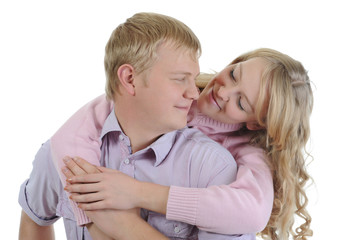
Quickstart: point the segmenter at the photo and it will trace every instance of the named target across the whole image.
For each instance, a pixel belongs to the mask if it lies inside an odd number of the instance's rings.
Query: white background
[[[361,16],[357,1],[210,1],[187,1],[136,1],[91,1],[19,1],[14,0],[0,2],[0,120],[2,171],[0,175],[1,193],[0,203],[1,211],[0,226],[2,236],[10,236],[6,239],[17,239],[21,209],[17,202],[19,187],[30,173],[34,156],[38,149],[72,113],[86,102],[103,93],[104,85],[103,57],[105,44],[114,28],[136,12],[151,11],[170,15],[182,21],[192,28],[202,43],[203,54],[200,60],[201,71],[220,70],[234,58],[240,54],[259,47],[273,48],[290,55],[304,64],[314,85],[315,104],[312,119],[312,136],[310,148],[315,160],[308,166],[316,184],[309,189],[309,209],[313,219],[314,239],[356,239],[360,223],[361,204],[359,181],[360,171],[360,85],[361,43],[360,30]],[[56,225],[58,239],[65,239],[61,220]]]

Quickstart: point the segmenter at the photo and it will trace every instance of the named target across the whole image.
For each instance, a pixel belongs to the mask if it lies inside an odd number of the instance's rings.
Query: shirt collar
[[[148,148],[152,149],[156,157],[156,160],[154,166],[156,167],[162,163],[170,151],[175,141],[177,134],[179,130],[175,130],[175,131],[170,132],[163,135],[157,140],[151,144]]]
[[[160,137],[154,142],[151,145],[144,149],[139,151],[138,153],[145,152],[150,150],[154,152],[156,159],[154,166],[156,167],[157,166],[163,162],[163,161],[170,151],[174,143],[177,133],[180,130],[176,130],[165,134]],[[119,133],[125,136],[126,136],[126,140],[129,141],[129,138],[125,135],[120,126],[116,117],[114,109],[111,112],[104,123],[100,137],[101,140],[106,134],[107,134],[111,132],[121,132]],[[130,141],[129,144],[130,146]]]
[[[120,132],[123,134],[124,134],[120,126],[119,125],[118,121],[116,117],[114,108],[108,116],[104,123],[100,137],[101,140],[106,134],[107,134],[110,132]]]

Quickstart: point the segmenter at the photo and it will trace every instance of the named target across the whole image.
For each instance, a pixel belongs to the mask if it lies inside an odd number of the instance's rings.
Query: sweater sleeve
[[[105,95],[101,95],[84,106],[80,109],[72,116],[66,122],[51,138],[51,152],[53,160],[61,180],[64,187],[66,183],[66,179],[61,170],[65,165],[62,159],[66,156],[74,157],[78,156],[86,160],[92,164],[99,166],[100,156],[100,150],[101,144],[100,135],[105,121],[111,111],[112,103],[106,100]],[[90,220],[81,209],[79,209],[74,201],[70,201],[78,225],[83,225],[90,222]]]
[[[225,234],[237,234],[254,233],[262,231],[267,224],[272,210],[273,202],[273,185],[271,173],[266,163],[264,154],[262,150],[248,145],[234,155],[238,166],[237,179],[229,185],[211,186],[207,188],[190,188],[171,186],[169,196],[167,207],[167,219],[180,221],[195,225],[201,230]]]

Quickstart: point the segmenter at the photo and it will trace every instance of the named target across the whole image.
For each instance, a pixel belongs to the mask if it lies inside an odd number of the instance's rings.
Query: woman
[[[312,234],[310,227],[311,218],[306,209],[308,199],[304,188],[306,183],[310,178],[305,167],[305,147],[310,134],[309,118],[312,110],[313,98],[309,79],[303,65],[286,55],[270,49],[259,49],[239,56],[208,82],[210,75],[202,75],[199,82],[201,88],[207,83],[189,114],[188,126],[198,128],[210,137],[224,146],[232,153],[238,165],[237,179],[228,186],[215,186],[204,189],[184,188],[173,186],[167,187],[146,183],[142,183],[121,174],[117,174],[117,183],[125,181],[140,186],[134,189],[126,185],[118,186],[117,194],[113,189],[99,188],[108,185],[115,179],[100,177],[104,174],[112,172],[102,168],[103,173],[70,178],[72,185],[65,188],[70,192],[79,192],[83,194],[72,194],[70,198],[80,203],[80,207],[85,210],[102,209],[107,208],[126,209],[134,207],[140,207],[167,214],[167,219],[177,220],[196,225],[206,231],[229,234],[239,234],[262,231],[260,235],[273,239],[288,239],[290,234],[296,239],[304,239]],[[295,214],[306,221],[294,230],[293,226]],[[138,202],[133,199],[143,199],[155,192],[164,194],[154,194],[150,202]],[[79,190],[79,183],[96,182],[98,184],[87,184],[86,190]],[[196,201],[189,201],[189,196],[193,197]],[[137,191],[148,188],[149,192]],[[92,146],[93,150],[99,149],[99,146]],[[222,211],[224,217],[218,217]],[[147,184],[146,188],[140,187]]]

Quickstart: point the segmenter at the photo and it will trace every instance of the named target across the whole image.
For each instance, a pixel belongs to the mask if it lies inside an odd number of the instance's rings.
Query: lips
[[[209,94],[209,99],[211,103],[215,105],[220,109],[221,109],[220,105],[219,105],[214,96],[213,87],[212,90]]]
[[[188,106],[176,106],[176,108],[180,110],[187,111],[187,113],[190,109],[190,105]]]

